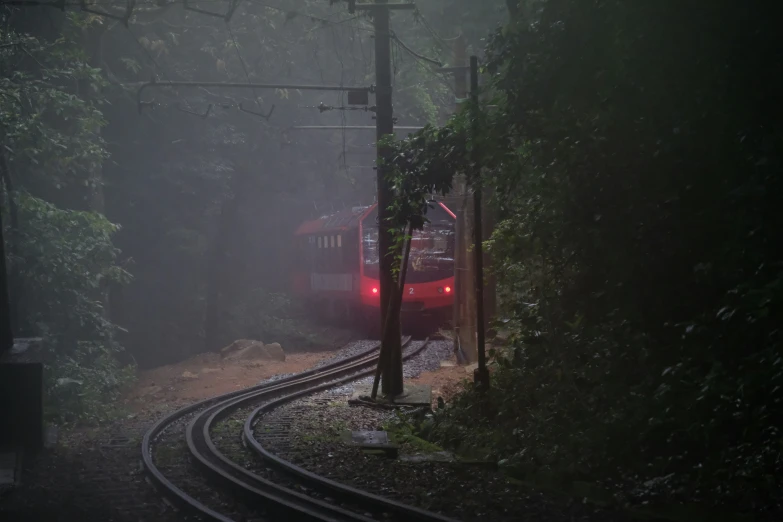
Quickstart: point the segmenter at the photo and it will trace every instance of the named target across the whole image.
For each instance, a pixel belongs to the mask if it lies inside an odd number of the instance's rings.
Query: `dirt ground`
[[[317,351],[319,352],[286,354],[286,361],[238,361],[222,359],[218,353],[202,354],[181,362],[140,372],[135,386],[129,391],[124,401],[131,413],[137,414],[168,410],[176,406],[190,403],[252,386],[262,380],[276,375],[300,372],[309,369],[321,360],[333,356],[336,351]],[[433,402],[440,396],[447,402],[462,388],[461,383],[471,377],[464,367],[458,366],[454,360],[443,361],[443,366],[437,370],[423,373],[410,382],[432,385]]]
[[[181,362],[140,372],[137,383],[127,396],[126,402],[133,413],[139,413],[153,409],[167,408],[172,405],[193,402],[223,394],[252,386],[262,380],[276,375],[300,372],[309,369],[319,361],[333,355],[335,351],[320,351],[311,353],[298,353],[286,354],[286,361],[265,360],[261,361],[236,361],[221,359],[220,355],[215,353],[203,354]]]

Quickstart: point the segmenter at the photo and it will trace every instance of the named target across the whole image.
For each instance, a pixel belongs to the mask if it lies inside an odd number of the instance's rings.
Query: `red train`
[[[304,223],[295,232],[294,254],[291,274],[292,292],[334,321],[342,320],[354,324],[362,320],[369,330],[377,332],[380,326],[379,311],[380,304],[377,205],[341,211]],[[428,317],[428,326],[438,326],[451,313],[454,285],[455,215],[442,203],[433,203],[427,214],[428,222],[422,231],[414,231],[402,303],[403,321],[410,316]]]

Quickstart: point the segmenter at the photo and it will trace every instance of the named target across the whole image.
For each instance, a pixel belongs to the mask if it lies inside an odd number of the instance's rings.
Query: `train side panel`
[[[377,206],[373,206],[344,211],[301,225],[295,238],[294,255],[291,265],[290,281],[293,294],[316,306],[316,312],[327,311],[328,316],[341,315],[352,316],[354,311],[362,311],[369,321],[376,322],[380,308],[380,291],[377,270]],[[453,251],[454,214],[440,202],[429,215],[433,222],[430,231],[423,231],[413,236],[411,257],[403,295],[402,312],[407,315],[446,317],[451,310],[454,290]]]

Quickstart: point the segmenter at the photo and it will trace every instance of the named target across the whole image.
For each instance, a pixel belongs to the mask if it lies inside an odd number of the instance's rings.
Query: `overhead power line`
[[[415,19],[421,22],[425,29],[429,32],[432,37],[442,45],[445,50],[452,52],[451,47],[448,42],[456,40],[459,36],[447,40],[441,37],[434,29],[424,16],[418,8],[414,13]]]
[[[230,21],[226,20],[226,26],[232,41],[245,75],[248,84],[251,84],[251,81],[246,63],[242,56],[242,55],[235,37],[230,25]],[[253,113],[267,120],[270,118],[275,108],[273,104],[267,115],[259,113]],[[252,90],[257,108],[262,107],[256,90],[254,86]],[[242,108],[240,103],[239,109],[245,112],[252,112]]]
[[[392,38],[400,47],[411,55],[420,60],[431,64],[439,67],[443,67],[443,63],[436,59],[429,58],[420,54],[413,50],[404,43],[399,38],[396,34],[392,33],[391,36]]]

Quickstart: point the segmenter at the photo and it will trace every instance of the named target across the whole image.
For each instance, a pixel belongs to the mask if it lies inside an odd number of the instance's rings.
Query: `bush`
[[[783,259],[777,246],[783,218],[780,208],[783,129],[779,64],[764,57],[782,49],[770,21],[773,13],[751,6],[720,4],[706,11],[695,0],[669,4],[556,0],[522,2],[521,14],[491,40],[486,67],[497,109],[482,111],[466,146],[490,173],[483,180],[494,187],[500,222],[488,245],[494,256],[505,313],[511,318],[513,352],[498,358],[493,387],[484,400],[468,392],[439,417],[434,432],[439,441],[457,444],[465,450],[496,454],[520,475],[552,476],[557,482],[596,481],[611,487],[621,498],[665,504],[694,502],[768,514],[781,511],[780,421],[783,417]],[[420,136],[400,146],[400,155],[422,164],[455,150],[441,132],[422,145]]]
[[[226,341],[230,342],[240,338],[253,338],[267,343],[274,342],[279,342],[285,346],[288,342],[299,343],[314,343],[317,338],[302,318],[303,313],[296,304],[292,302],[287,294],[282,293],[270,292],[262,288],[257,288],[240,297],[229,310]]]
[[[119,228],[97,213],[63,210],[23,192],[18,198],[20,228],[18,250],[9,260],[11,269],[19,274],[22,293],[22,329],[43,336],[45,354],[47,411],[50,417],[67,422],[78,420],[104,420],[116,407],[115,401],[123,385],[129,383],[134,373],[132,367],[119,365],[117,357],[123,348],[114,340],[119,328],[107,319],[103,304],[110,285],[127,283],[131,276],[115,264],[118,253],[110,239]],[[5,231],[4,236],[9,237],[11,231]]]

